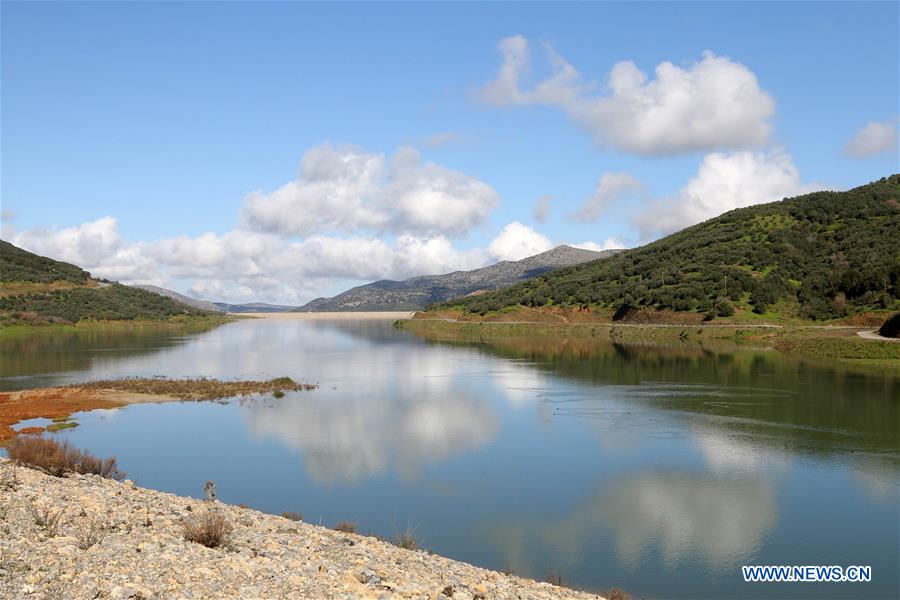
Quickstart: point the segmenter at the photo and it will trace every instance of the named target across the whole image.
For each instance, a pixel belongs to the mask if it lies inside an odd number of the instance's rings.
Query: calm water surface
[[[898,598],[900,590],[900,379],[815,366],[766,350],[705,347],[686,343],[664,346],[612,343],[608,340],[513,340],[490,343],[427,341],[393,328],[389,320],[242,320],[201,334],[141,333],[40,335],[0,344],[0,387],[7,390],[117,376],[264,378],[286,375],[321,383],[316,391],[230,402],[144,405],[76,415],[81,427],[56,434],[100,455],[116,454],[122,467],[139,485],[200,497],[205,480],[215,479],[221,499],[270,512],[299,511],[309,523],[355,521],[361,531],[389,537],[412,526],[423,545],[443,555],[540,579],[553,569],[571,585],[599,591],[617,585],[640,597],[789,597]],[[874,582],[866,584],[744,584],[739,571],[742,564],[872,565]]]

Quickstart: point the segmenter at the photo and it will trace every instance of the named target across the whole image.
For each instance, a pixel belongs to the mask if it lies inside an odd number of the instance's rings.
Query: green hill
[[[553,272],[486,294],[447,302],[438,306],[482,314],[513,306],[588,306],[626,313],[628,309],[645,307],[704,313],[708,318],[731,315],[734,309],[812,319],[837,318],[856,311],[897,307],[900,276],[900,174],[844,192],[818,192],[776,202],[737,209],[638,248],[604,259]]]
[[[196,309],[155,293],[114,283],[93,279],[89,273],[73,265],[36,255],[0,239],[0,324],[27,323],[72,323],[84,320],[160,320],[182,315],[197,316],[211,314],[206,311]]]

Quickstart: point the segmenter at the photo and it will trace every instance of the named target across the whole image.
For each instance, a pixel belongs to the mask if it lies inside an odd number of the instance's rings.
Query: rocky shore
[[[407,550],[371,537],[341,532],[245,508],[172,495],[90,475],[71,475],[62,479],[0,459],[0,598],[97,599],[239,598],[244,599],[334,598],[523,599],[599,598],[592,595],[476,567],[418,550]],[[212,548],[184,539],[184,525],[210,513],[222,516],[232,528],[224,545]]]

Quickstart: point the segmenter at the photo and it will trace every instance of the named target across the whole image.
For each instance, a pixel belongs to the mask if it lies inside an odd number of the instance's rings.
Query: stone
[[[8,508],[0,527],[0,598],[109,598],[115,600],[173,598],[438,598],[452,585],[454,599],[478,596],[491,599],[580,600],[597,596],[490,571],[423,552],[412,552],[372,538],[339,532],[304,522],[293,522],[287,527],[284,518],[215,501],[215,485],[210,481],[210,504],[92,476],[52,477],[28,468],[17,468],[17,486],[0,489],[0,505]],[[209,548],[183,539],[182,522],[211,510],[223,515],[234,527],[227,547]],[[59,537],[48,537],[37,529],[26,506],[36,500],[67,510]],[[93,517],[107,527],[102,541],[84,552],[71,542],[80,524]],[[9,462],[0,456],[0,468]]]

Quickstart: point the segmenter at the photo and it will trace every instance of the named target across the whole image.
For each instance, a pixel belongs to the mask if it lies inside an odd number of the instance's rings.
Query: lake
[[[360,532],[388,537],[412,527],[423,546],[448,557],[539,579],[558,572],[569,586],[599,591],[618,585],[637,597],[748,598],[897,598],[900,586],[900,377],[808,363],[767,349],[723,345],[614,343],[607,339],[500,340],[492,343],[428,340],[394,328],[390,319],[245,319],[202,333],[133,332],[44,334],[0,341],[0,388],[10,390],[121,376],[260,378],[288,376],[321,384],[315,391],[214,403],[167,403],[77,414],[78,428],[54,434],[98,455],[113,455],[138,485],[202,498],[204,481],[215,480],[221,500],[273,513],[297,511],[310,523],[356,522]],[[751,564],[872,565],[872,583],[744,584],[739,567]]]

